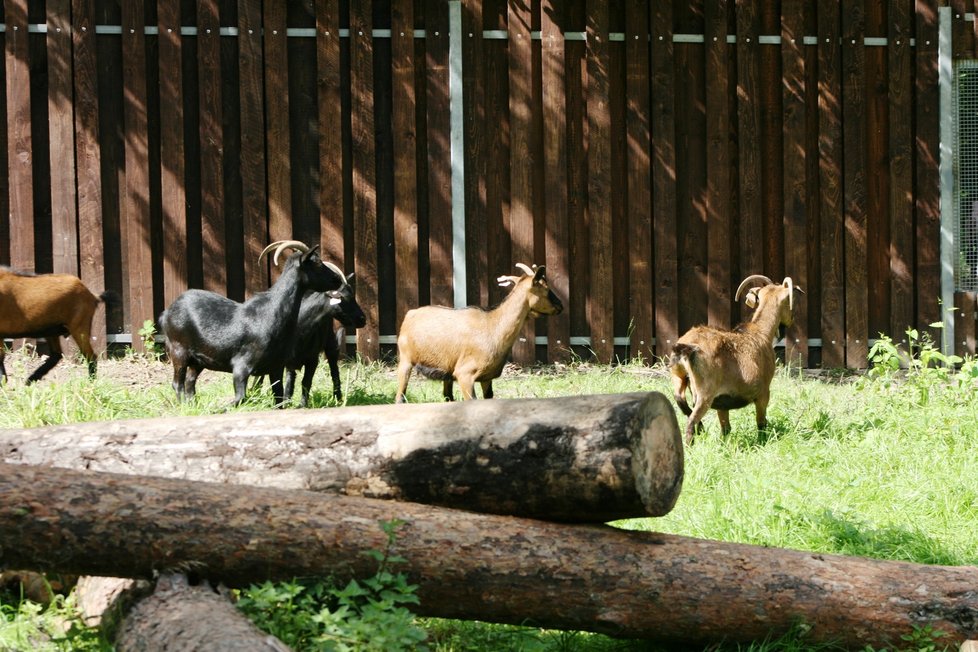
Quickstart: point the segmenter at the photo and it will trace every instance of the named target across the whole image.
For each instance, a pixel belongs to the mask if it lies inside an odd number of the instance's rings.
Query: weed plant
[[[781,366],[774,380],[766,433],[757,433],[752,407],[731,412],[732,432],[723,438],[713,412],[705,419],[706,433],[687,449],[685,484],[675,509],[663,518],[620,520],[617,527],[819,552],[948,565],[978,564],[978,540],[973,535],[978,503],[978,365],[974,360],[943,359],[934,345],[917,336],[909,356],[884,337],[872,348],[873,369],[863,374],[813,374]],[[81,365],[68,369],[64,378],[26,386],[15,380],[0,389],[0,429],[79,421],[214,413],[226,410],[234,391],[228,374],[205,372],[198,386],[198,401],[178,405],[169,384],[170,369],[149,357],[119,362],[138,367],[157,381],[149,383],[120,382],[109,373],[89,382]],[[617,640],[591,634],[438,619],[392,620],[401,634],[422,627],[427,639],[410,643],[414,648],[445,652],[477,650],[655,650],[644,642]],[[626,364],[611,367],[577,364],[507,372],[494,383],[497,399],[659,390],[671,397],[668,375],[662,367]],[[353,588],[328,583],[259,586],[248,600],[288,605],[294,611],[257,617],[287,621],[291,617],[323,620],[311,635],[303,625],[294,627],[309,643],[296,642],[296,649],[339,649],[337,639],[327,645],[331,617],[345,598],[347,611],[366,623],[362,607],[375,599],[360,593],[389,589],[391,579],[400,598],[412,595],[410,584],[397,584],[395,569],[359,580]],[[350,362],[341,365],[346,405],[391,403],[397,386],[391,366]],[[10,631],[40,631],[35,612],[9,597],[0,599],[0,650],[21,648],[9,642]],[[801,632],[747,646],[713,646],[714,650],[823,650],[832,648],[812,646]],[[940,633],[923,629],[891,650],[944,650]],[[411,402],[440,402],[442,384],[414,378],[407,394]],[[326,374],[318,374],[310,405],[327,408],[336,406]],[[250,393],[243,410],[270,409],[273,403],[267,387]],[[382,619],[411,606],[409,600],[382,605]],[[15,357],[7,365],[13,379],[26,377],[24,363]],[[348,649],[373,649],[370,645],[345,638]]]

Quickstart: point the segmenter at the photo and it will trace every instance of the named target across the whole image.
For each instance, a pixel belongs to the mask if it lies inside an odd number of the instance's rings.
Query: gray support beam
[[[954,314],[950,309],[954,304],[954,225],[955,221],[954,176],[955,117],[957,112],[954,103],[954,83],[952,49],[952,8],[939,6],[939,41],[938,46],[940,110],[940,135],[941,233],[940,249],[942,316],[944,327],[942,342],[943,353],[950,355],[954,353]]]
[[[453,244],[452,248],[453,270],[454,306],[458,308],[467,306],[467,291],[465,220],[464,163],[462,61],[462,16],[460,0],[449,0],[449,59],[450,131],[452,212]]]

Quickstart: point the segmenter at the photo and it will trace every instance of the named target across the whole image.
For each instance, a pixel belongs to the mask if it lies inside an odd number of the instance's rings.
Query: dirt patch
[[[131,354],[122,356],[99,359],[97,374],[101,378],[107,379],[124,386],[139,388],[158,387],[171,381],[171,368],[167,363],[138,355]],[[16,350],[7,352],[5,363],[9,383],[22,384],[33,371],[44,362],[45,356],[37,353],[30,344]],[[78,355],[67,353],[63,359],[45,375],[43,381],[62,382],[69,379],[87,377],[87,363]]]

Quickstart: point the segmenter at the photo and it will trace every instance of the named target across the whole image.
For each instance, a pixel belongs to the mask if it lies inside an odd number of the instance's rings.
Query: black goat
[[[354,297],[353,274],[343,277],[343,284],[337,289],[324,292],[308,291],[303,296],[292,350],[285,363],[284,397],[288,400],[293,396],[297,372],[303,368],[301,407],[307,407],[313,377],[318,367],[320,353],[325,353],[333,385],[333,394],[337,401],[342,400],[341,383],[338,366],[338,360],[345,336],[345,328],[362,328],[366,323],[366,317]],[[334,319],[344,327],[334,333]],[[290,243],[291,248],[303,251],[296,243]],[[277,265],[279,252],[274,255],[273,262]],[[291,259],[286,264],[286,269],[295,262]],[[260,377],[256,385],[262,382]]]
[[[166,342],[166,350],[174,368],[173,387],[179,398],[194,397],[197,377],[204,368],[233,373],[235,390],[234,406],[244,401],[248,378],[253,375],[270,375],[277,404],[283,403],[281,381],[282,373],[294,341],[302,297],[307,290],[322,292],[338,289],[346,281],[340,269],[319,259],[318,246],[294,254],[279,279],[267,291],[257,294],[242,304],[214,293],[202,290],[189,290],[180,295],[160,316],[160,326]],[[278,252],[294,244],[303,245],[294,241],[283,241],[269,246],[278,246]]]
[[[18,271],[0,265],[0,380],[6,379],[4,338],[30,338],[45,339],[49,348],[48,358],[27,378],[27,384],[39,380],[63,358],[60,337],[71,335],[87,361],[89,376],[95,377],[97,362],[91,342],[91,325],[94,313],[99,303],[105,303],[108,308],[119,303],[117,295],[108,291],[96,296],[76,276],[65,274],[36,274]]]

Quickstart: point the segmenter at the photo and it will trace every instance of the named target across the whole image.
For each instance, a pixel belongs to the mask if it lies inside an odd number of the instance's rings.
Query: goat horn
[[[344,284],[346,284],[346,276],[344,271],[336,265],[330,262],[324,260],[323,263],[326,267],[338,275]]]
[[[530,276],[534,275],[534,270],[525,264],[521,263],[516,263],[515,266],[523,271],[526,275],[530,275]]]
[[[773,284],[773,281],[764,275],[755,274],[749,276],[742,281],[735,294],[735,301],[739,301],[743,290],[751,283],[757,280],[762,280],[767,285]]]
[[[789,290],[789,310],[793,312],[793,292],[794,288],[792,279],[786,276],[783,282],[783,286]]]
[[[307,253],[310,249],[308,246],[300,241],[294,240],[283,240],[277,242],[278,247],[275,252],[273,261],[277,267],[278,263],[278,259],[282,252],[287,249],[294,249],[303,253]]]

